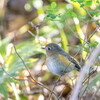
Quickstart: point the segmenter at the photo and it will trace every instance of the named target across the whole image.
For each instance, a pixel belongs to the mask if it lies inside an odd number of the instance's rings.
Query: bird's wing
[[[71,62],[68,58],[60,54],[58,56],[59,61],[64,62],[62,63],[66,66],[72,67],[76,65],[75,64]]]
[[[74,63],[76,68],[78,69],[76,70],[80,71],[81,68],[77,60],[70,56],[69,60],[73,63]]]
[[[68,54],[68,53],[65,52],[60,55],[62,55],[66,58],[71,62],[76,65],[75,66],[79,72],[81,68],[78,62],[78,61]]]

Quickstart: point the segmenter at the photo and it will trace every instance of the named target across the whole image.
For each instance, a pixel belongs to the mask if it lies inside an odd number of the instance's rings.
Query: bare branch
[[[54,94],[57,99],[58,100],[59,100],[59,99],[54,91],[51,91],[50,89],[40,82],[37,81],[31,74],[31,73],[25,63],[23,59],[19,54],[17,51],[16,46],[15,48],[15,44],[16,32],[14,32],[14,48],[15,52],[20,59],[24,65],[24,66],[29,74],[31,78],[31,79],[28,81],[33,82],[46,89]],[[17,80],[18,80],[18,79],[17,78]]]
[[[77,81],[77,83],[72,92],[72,97],[71,95],[70,100],[78,100],[78,96],[80,89],[82,86],[82,82],[85,76],[89,71],[89,69],[96,59],[98,55],[100,52],[100,44],[99,44],[96,49],[92,52],[90,57],[88,61],[83,67],[83,68],[80,73],[79,78]]]

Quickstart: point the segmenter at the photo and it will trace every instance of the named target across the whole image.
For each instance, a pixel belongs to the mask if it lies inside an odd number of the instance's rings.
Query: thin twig
[[[15,46],[15,43],[16,39],[15,41],[16,36],[16,32],[14,32],[14,49],[16,53],[21,60],[29,74],[32,79],[37,83],[37,82],[33,77],[31,74],[24,61],[20,55],[18,53]]]
[[[99,26],[97,26],[97,27],[92,33],[87,40],[86,42],[84,39],[84,44],[83,42],[82,47],[84,47],[88,40],[89,42],[90,39],[95,33],[99,28]],[[81,51],[81,49],[77,50],[79,51],[73,56],[76,57]],[[75,33],[69,25],[68,26],[73,33]],[[76,38],[80,38],[76,35],[75,36]]]
[[[90,57],[87,63],[87,65],[86,63],[80,73],[79,78],[75,87],[74,88],[72,92],[72,97],[71,95],[70,100],[78,100],[78,95],[82,85],[82,82],[86,74],[88,73],[89,69],[96,59],[98,55],[100,52],[100,44],[99,44],[96,49],[92,52]]]
[[[21,60],[24,65],[24,66],[28,72],[32,80],[31,81],[33,80],[34,82],[38,84],[38,85],[43,87],[47,89],[47,90],[51,92],[51,90],[47,87],[41,83],[34,79],[27,67],[24,61],[20,55],[18,53],[16,49],[15,44],[16,32],[14,34],[14,48],[16,53]],[[57,100],[59,100],[59,99],[55,93],[53,92],[52,92],[57,98]]]
[[[11,78],[18,81],[28,81],[32,83],[37,83],[32,81],[33,80],[27,79],[19,79],[12,76],[7,72],[6,72],[4,68],[2,66],[1,70],[2,69],[4,73],[5,73]],[[39,83],[37,84],[45,88],[49,91],[52,92],[49,88],[45,86],[41,83]],[[53,92],[53,93],[55,96],[57,95]],[[59,100],[58,98],[57,100]]]
[[[72,78],[68,75],[66,76],[72,81],[72,85],[74,88],[74,83]]]
[[[56,86],[56,85],[60,79],[61,77],[60,75],[59,77],[55,83],[51,92],[49,96],[48,100],[50,100],[51,97],[54,90]]]
[[[98,86],[96,91],[92,96],[90,99],[91,100],[93,100],[94,97],[99,90],[100,88],[100,86]]]
[[[27,79],[19,79],[12,76],[7,72],[6,72],[4,68],[2,67],[3,72],[4,72],[11,78],[18,81],[28,81],[32,83],[37,83],[32,81],[33,80]],[[52,92],[56,97],[56,94],[49,89],[49,88],[45,86],[41,83],[39,83],[37,84],[45,88],[49,91]],[[60,98],[56,99],[59,100],[59,99]]]
[[[91,75],[90,71],[91,69],[90,67],[89,72],[88,78],[87,82],[86,87],[83,93],[82,92],[82,96],[83,96],[85,92],[86,92],[88,88],[89,82]]]
[[[61,97],[63,92],[66,87],[67,86],[64,86],[59,96],[59,99]]]
[[[2,66],[1,68],[5,74],[9,76],[11,78],[15,80],[22,81],[27,81],[25,80],[30,81],[32,80],[28,79],[19,79],[12,76],[6,71],[5,70]]]
[[[28,30],[28,34],[29,32],[34,38],[35,36],[32,32]]]
[[[94,19],[91,14],[86,10],[88,9],[83,8],[87,13],[90,17],[90,18],[94,20]]]

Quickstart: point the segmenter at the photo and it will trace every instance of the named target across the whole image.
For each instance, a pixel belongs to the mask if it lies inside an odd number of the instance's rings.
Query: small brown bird
[[[46,64],[49,70],[54,74],[61,76],[66,74],[74,70],[78,70],[78,72],[81,68],[78,62],[71,56],[63,50],[60,46],[55,43],[51,43],[45,46],[47,47],[45,47],[46,53]]]

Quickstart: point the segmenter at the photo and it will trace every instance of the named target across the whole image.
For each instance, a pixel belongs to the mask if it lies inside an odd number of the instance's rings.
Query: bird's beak
[[[43,49],[45,49],[45,46],[40,47]]]

